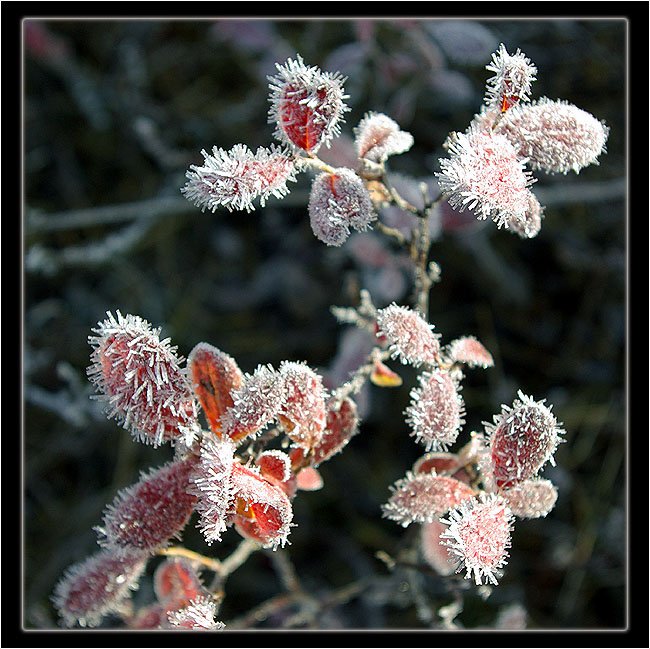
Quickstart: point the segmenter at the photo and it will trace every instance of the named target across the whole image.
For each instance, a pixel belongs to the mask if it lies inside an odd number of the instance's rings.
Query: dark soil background
[[[468,371],[463,387],[468,420],[459,442],[522,392],[549,402],[566,430],[566,441],[544,473],[559,489],[558,505],[546,519],[517,522],[505,577],[493,591],[468,587],[457,622],[465,628],[492,627],[505,606],[522,606],[530,629],[619,629],[626,626],[626,205],[626,22],[609,19],[436,20],[422,19],[135,20],[40,19],[24,22],[24,234],[23,449],[24,455],[23,624],[26,629],[53,629],[59,624],[49,598],[65,568],[97,550],[94,527],[118,489],[137,481],[140,471],[167,462],[172,450],[136,444],[125,430],[103,416],[85,376],[90,350],[86,337],[108,310],[137,314],[163,329],[184,356],[201,340],[229,352],[248,373],[259,364],[301,359],[336,378],[362,344],[332,317],[329,306],[354,304],[360,287],[368,287],[379,306],[409,300],[410,277],[399,254],[374,232],[356,236],[340,249],[328,249],[311,234],[306,208],[310,175],[302,174],[287,198],[250,213],[202,213],[179,195],[188,166],[202,161],[200,150],[243,143],[254,149],[272,143],[266,75],[275,73],[274,64],[300,52],[306,63],[345,74],[349,107],[342,136],[323,157],[343,161],[353,128],[369,109],[387,113],[416,138],[412,151],[389,161],[391,172],[431,179],[448,132],[464,130],[481,104],[490,56],[502,41],[511,53],[520,48],[539,68],[532,96],[567,100],[606,122],[611,130],[601,164],[567,176],[538,175],[534,190],[547,210],[540,235],[529,241],[443,209],[431,254],[443,272],[431,295],[431,320],[446,343],[461,335],[476,335],[495,356],[495,368]],[[416,530],[403,528],[380,516],[390,488],[424,451],[409,436],[402,414],[416,375],[402,370],[404,386],[391,390],[373,388],[363,393],[361,432],[342,453],[323,466],[324,489],[298,495],[289,554],[305,587],[320,596],[359,579],[375,579],[373,588],[322,615],[320,625],[327,629],[427,629],[421,598],[431,613],[453,600],[441,578],[402,568],[391,573],[374,553],[392,554],[413,541]],[[220,618],[227,624],[282,589],[268,555],[258,553],[229,579]],[[229,530],[220,546],[206,547],[192,520],[183,537],[187,547],[225,557],[239,537]],[[135,598],[140,604],[152,598],[150,570]],[[259,628],[282,628],[285,617],[260,622]]]

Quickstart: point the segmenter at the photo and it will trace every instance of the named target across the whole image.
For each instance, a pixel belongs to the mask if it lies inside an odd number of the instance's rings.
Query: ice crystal
[[[533,478],[547,461],[553,461],[553,455],[558,445],[563,441],[560,436],[563,432],[550,408],[544,405],[544,400],[537,402],[531,397],[525,395],[519,391],[519,400],[515,400],[511,408],[503,404],[501,414],[494,416],[494,424],[484,423],[489,436],[490,454],[492,470],[497,487],[502,488],[509,488],[517,483]]]
[[[419,386],[411,390],[411,401],[405,412],[407,422],[411,428],[411,436],[415,437],[417,442],[424,445],[426,451],[437,450],[445,451],[450,445],[454,443],[464,422],[464,403],[459,392],[458,375],[438,370],[431,372],[425,372],[418,377]]]
[[[609,133],[609,128],[591,114],[566,101],[552,100],[544,97],[526,106],[521,106],[509,112],[498,126],[497,131],[507,137],[516,150],[519,156],[527,159],[530,167],[552,173],[566,174],[570,171],[577,173],[583,168],[592,164],[598,164],[598,157],[606,151],[606,143]]]
[[[194,391],[199,400],[211,430],[220,436],[221,430],[221,418],[228,408],[233,406],[232,391],[241,387],[243,382],[243,375],[236,362],[233,358],[224,352],[206,343],[198,343],[188,356],[188,371],[193,385]]]
[[[355,136],[355,145],[358,156],[376,163],[383,163],[389,156],[406,152],[411,148],[414,142],[413,136],[409,133],[401,130],[396,122],[383,113],[368,112],[354,130]]]
[[[175,347],[170,346],[169,339],[159,340],[160,331],[138,316],[130,315],[123,316],[118,310],[116,317],[107,311],[108,318],[100,323],[94,331],[98,336],[89,336],[88,340],[93,349],[91,356],[92,363],[87,372],[90,380],[101,394],[97,397],[107,402],[107,413],[109,417],[115,417],[137,440],[157,446],[167,441],[174,442],[180,438],[189,446],[199,430],[196,407],[190,384],[181,366],[182,358],[177,356]]]
[[[132,590],[136,590],[138,581],[146,565],[147,555],[139,552],[118,555],[108,550],[103,550],[68,568],[55,588],[52,600],[62,619],[62,623],[70,628],[76,624],[82,627],[96,627],[106,615],[118,612],[129,597]]]
[[[558,497],[558,493],[556,487],[548,480],[537,478],[538,479],[526,480],[518,483],[501,493],[507,499],[509,507],[514,515],[521,518],[534,518],[545,517],[554,507]]]
[[[491,132],[483,132],[473,125],[466,133],[457,133],[451,138],[449,146],[450,157],[440,160],[441,172],[436,172],[440,188],[453,208],[462,211],[466,208],[470,209],[480,220],[490,218],[500,227],[504,226],[508,227],[511,221],[523,219],[529,207],[530,185],[534,182],[530,172],[525,170],[525,161],[505,135]]]
[[[323,172],[314,178],[310,194],[308,208],[312,230],[316,237],[328,245],[339,246],[349,237],[351,228],[360,231],[367,230],[376,218],[371,199],[362,180],[353,170],[342,167],[330,172]]]
[[[504,499],[494,494],[483,495],[468,500],[449,512],[448,517],[440,520],[449,527],[441,536],[442,541],[460,563],[456,571],[466,570],[465,578],[469,579],[474,578],[476,585],[480,585],[485,581],[497,586],[503,568],[507,562],[509,548],[511,544],[511,535],[513,516]]]
[[[224,414],[221,419],[222,428],[223,432],[234,440],[238,441],[249,435],[260,432],[263,428],[276,418],[285,402],[286,392],[283,376],[270,365],[259,365],[253,374],[245,374],[243,385],[230,393],[234,404]]]
[[[407,307],[392,304],[386,308],[378,310],[377,314],[378,336],[383,336],[390,346],[390,350],[393,358],[399,358],[403,364],[409,364],[418,367],[423,363],[430,365],[434,365],[438,362],[440,349],[439,335],[433,333],[433,325],[429,324],[422,316],[415,311]]]
[[[322,72],[318,67],[305,65],[301,56],[297,55],[295,60],[289,58],[284,65],[276,64],[278,72],[275,76],[268,76],[270,95],[269,123],[275,125],[274,135],[279,141],[314,154],[324,144],[329,145],[330,140],[340,134],[340,125],[344,113],[349,110],[344,101],[348,97],[344,94],[343,85],[346,79],[337,73]]]
[[[466,484],[450,477],[444,476],[439,476],[434,473],[425,473],[415,474],[408,472],[405,477],[397,481],[391,488],[392,494],[387,503],[382,506],[383,515],[405,527],[414,522],[421,523],[430,522],[450,509],[459,505],[464,501],[474,496],[474,490]]]
[[[532,83],[536,78],[537,69],[525,55],[518,49],[515,54],[510,55],[502,42],[496,53],[492,54],[492,62],[486,66],[487,70],[495,73],[486,83],[486,95],[484,101],[488,107],[498,107],[502,112],[506,112],[509,108],[521,102],[528,102]]]
[[[203,211],[207,209],[214,213],[221,206],[231,211],[254,211],[255,207],[253,201],[259,198],[262,208],[270,196],[281,198],[290,193],[286,182],[295,180],[296,168],[293,156],[286,150],[273,145],[269,148],[259,147],[255,153],[243,144],[237,144],[229,151],[214,146],[211,154],[202,149],[204,160],[203,166],[191,165],[186,174],[188,181],[181,191],[187,199]]]
[[[279,370],[285,389],[285,397],[279,412],[278,417],[287,436],[296,444],[306,449],[310,449],[317,445],[321,438],[326,422],[326,403],[327,393],[323,385],[321,377],[304,363],[284,361],[280,365]]]
[[[493,366],[494,362],[492,356],[484,346],[474,336],[464,336],[453,341],[446,347],[445,351],[452,361],[463,363],[471,367],[480,367],[485,368]]]
[[[216,612],[216,604],[211,596],[201,596],[193,600],[186,606],[178,610],[168,612],[167,617],[170,627],[179,630],[191,630],[216,631],[221,630],[225,627],[224,623],[215,620]]]
[[[142,476],[139,482],[120,491],[114,500],[105,510],[102,527],[96,528],[100,536],[99,544],[116,552],[140,550],[152,553],[165,546],[172,537],[177,537],[188,521],[196,503],[196,497],[186,492],[195,461],[191,458],[171,462]]]
[[[232,472],[235,460],[234,455],[235,445],[228,439],[218,439],[207,436],[202,439],[199,462],[195,465],[188,491],[197,496],[198,500],[195,508],[199,515],[198,526],[202,532],[208,545],[215,541],[221,541],[221,533],[225,531],[230,521],[231,510],[234,500],[234,487],[232,479]]]

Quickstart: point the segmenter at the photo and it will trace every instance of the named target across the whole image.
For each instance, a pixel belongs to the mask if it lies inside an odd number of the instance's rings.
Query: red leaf
[[[191,352],[188,359],[188,366],[195,393],[200,402],[211,430],[221,437],[221,416],[233,403],[231,391],[240,387],[243,381],[243,375],[234,359],[220,350],[206,343],[198,343]]]

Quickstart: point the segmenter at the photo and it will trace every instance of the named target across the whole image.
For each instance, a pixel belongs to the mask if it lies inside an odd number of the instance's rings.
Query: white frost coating
[[[589,113],[565,101],[554,101],[544,97],[526,106],[518,106],[511,109],[497,127],[497,132],[507,137],[522,158],[526,158],[530,167],[550,173],[559,173],[566,174],[570,171],[577,173],[583,168],[592,164],[598,165],[598,157],[605,152],[609,129],[605,124]]]
[[[504,499],[496,494],[483,495],[466,501],[457,508],[450,511],[448,517],[439,520],[449,527],[441,536],[441,541],[460,562],[456,572],[466,569],[465,579],[474,578],[476,585],[482,584],[484,579],[495,586],[509,555],[507,551],[511,544],[511,535],[513,516]]]
[[[462,211],[467,208],[473,212],[479,220],[491,218],[499,227],[508,227],[513,220],[523,220],[529,208],[530,186],[534,181],[529,171],[524,170],[526,161],[517,151],[505,135],[491,132],[483,132],[474,124],[466,133],[455,133],[450,139],[449,149],[450,157],[440,160],[441,172],[436,172],[441,192],[446,196],[450,205],[455,209]]]
[[[213,436],[207,436],[203,438],[200,454],[200,461],[196,466],[192,476],[189,491],[197,496],[198,500],[195,508],[200,517],[197,526],[202,532],[208,545],[215,541],[220,541],[222,532],[226,530],[235,496],[232,475],[232,471],[235,460],[234,455],[235,445],[228,439],[218,439]]]
[[[259,365],[252,375],[248,373],[244,375],[244,382],[241,387],[231,392],[233,404],[224,414],[221,420],[223,433],[230,436],[236,435],[241,431],[247,434],[257,433],[275,419],[286,400],[286,393],[283,376],[270,365]]]
[[[354,130],[355,136],[355,145],[358,156],[377,163],[383,163],[389,156],[403,153],[409,150],[415,141],[410,133],[401,130],[398,124],[384,113],[368,112]]]
[[[492,56],[492,62],[486,66],[487,70],[496,73],[486,83],[486,95],[484,101],[487,106],[500,108],[501,110],[506,109],[513,103],[529,101],[532,82],[536,80],[537,67],[518,49],[514,55],[509,54],[502,42],[499,48]]]
[[[399,306],[394,303],[389,306],[377,311],[378,336],[384,335],[389,342],[392,358],[399,358],[403,364],[410,364],[417,368],[423,363],[430,365],[435,365],[439,359],[440,345],[439,341],[440,335],[433,333],[434,326],[425,321],[417,312],[407,307]]]
[[[100,394],[93,397],[108,403],[106,413],[109,418],[115,418],[139,441],[157,446],[167,441],[181,440],[189,447],[200,429],[197,418],[197,408],[186,370],[180,366],[184,359],[176,354],[176,347],[170,345],[170,339],[159,340],[160,328],[153,328],[149,323],[138,316],[128,314],[124,317],[118,310],[115,317],[111,312],[107,312],[108,318],[98,324],[92,331],[98,335],[88,337],[88,342],[93,348],[90,359],[92,363],[87,370],[88,377]]]
[[[315,153],[323,144],[329,146],[331,139],[339,135],[344,112],[351,110],[343,101],[349,97],[344,94],[343,85],[346,79],[338,73],[322,72],[317,66],[306,66],[298,53],[295,60],[290,58],[282,65],[276,63],[277,75],[268,77],[270,92],[269,98],[270,104],[268,122],[275,125],[274,135],[280,142]],[[316,140],[305,147],[306,142],[298,140],[306,127]],[[300,115],[305,122],[296,124],[294,120]],[[306,107],[310,112],[303,112]]]
[[[362,180],[353,170],[344,167],[335,169],[332,173],[323,172],[314,179],[310,193],[308,208],[312,230],[318,239],[331,246],[339,246],[348,238],[351,228],[361,232],[367,230],[376,218],[371,199]]]
[[[411,402],[405,411],[406,421],[412,429],[411,435],[415,437],[417,442],[424,445],[426,451],[446,451],[449,446],[455,442],[462,426],[465,422],[464,417],[465,412],[463,399],[460,394],[459,378],[463,375],[458,373],[453,374],[443,371],[434,371],[421,374],[418,379],[420,385],[411,391]]]
[[[236,144],[229,152],[215,146],[210,154],[203,150],[204,162],[202,166],[192,165],[186,174],[188,181],[181,191],[185,197],[203,211],[207,209],[214,213],[221,206],[231,211],[254,211],[255,207],[253,201],[259,198],[261,207],[271,195],[281,199],[290,192],[286,183],[296,179],[296,166],[292,155],[286,150],[273,145],[268,149],[260,146],[255,153],[242,144]]]
[[[167,612],[167,618],[169,623],[172,628],[188,630],[207,630],[214,631],[221,630],[225,627],[224,623],[215,620],[217,609],[216,604],[211,597],[201,596],[191,600],[187,606],[178,610]]]

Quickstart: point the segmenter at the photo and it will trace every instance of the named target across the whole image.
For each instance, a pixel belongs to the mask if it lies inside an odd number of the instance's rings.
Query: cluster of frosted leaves
[[[496,107],[503,113],[520,102],[529,101],[532,83],[536,80],[537,67],[518,49],[513,55],[508,53],[506,48],[502,42],[497,52],[493,53],[491,63],[486,66],[487,71],[494,72],[494,76],[486,81],[486,94],[484,102],[488,107]]]
[[[188,372],[196,395],[199,400],[211,431],[221,437],[221,418],[233,404],[231,392],[241,387],[244,380],[243,374],[233,358],[221,350],[203,342],[196,345],[188,356]]]
[[[137,589],[139,579],[146,566],[148,554],[139,552],[117,554],[108,550],[103,550],[70,567],[55,587],[52,600],[65,626],[97,627],[103,618],[109,614],[120,613],[133,590]]]
[[[605,152],[609,129],[605,124],[589,113],[566,101],[554,100],[544,97],[525,106],[518,106],[509,111],[497,127],[497,131],[507,137],[522,158],[526,158],[530,167],[550,173],[559,173],[566,174],[570,171],[577,173],[583,168],[592,164],[598,164],[598,157]]]
[[[196,509],[199,515],[198,525],[208,544],[221,540],[221,535],[230,525],[234,525],[242,536],[256,540],[266,547],[276,548],[285,544],[292,525],[293,512],[289,498],[283,487],[278,485],[267,459],[267,463],[263,462],[263,467],[272,478],[267,478],[258,466],[244,467],[234,456],[234,443],[226,438],[205,437],[202,444],[200,461],[196,465],[191,480],[189,491],[198,497]]]
[[[180,609],[168,612],[167,617],[169,628],[180,630],[207,631],[218,631],[225,628],[224,622],[216,621],[215,618],[217,609],[216,604],[212,598],[208,596],[200,596],[188,603],[188,605]]]
[[[195,461],[192,455],[186,459],[173,461],[142,476],[139,482],[118,492],[117,496],[105,511],[102,526],[97,528],[100,545],[117,553],[139,551],[153,553],[167,545],[170,539],[176,538],[187,524],[196,504],[197,497],[187,492],[190,485],[190,476],[194,470]]]
[[[321,439],[326,423],[327,412],[326,407],[327,392],[323,385],[321,377],[304,363],[285,361],[280,364],[279,371],[285,390],[285,397],[282,405],[278,413],[278,418],[287,436],[297,445],[306,449],[314,448]]]
[[[544,400],[536,401],[531,397],[525,395],[520,391],[519,398],[514,401],[512,407],[503,405],[501,413],[493,417],[494,423],[484,423],[489,442],[489,463],[488,471],[492,476],[497,489],[508,489],[519,483],[526,481],[536,476],[540,469],[548,462],[553,463],[553,456],[558,446],[563,440],[561,436],[563,432],[550,408],[544,404]]]
[[[351,229],[361,232],[367,230],[376,219],[371,198],[362,179],[351,169],[341,167],[329,172],[323,172],[314,178],[309,196],[308,209],[312,231],[319,240],[330,246],[340,246],[346,241],[350,234]]]
[[[208,210],[214,213],[219,207],[224,207],[229,211],[255,211],[254,201],[258,199],[262,208],[270,195],[281,199],[289,193],[287,182],[296,180],[296,167],[293,155],[285,149],[273,145],[269,148],[259,147],[255,153],[243,144],[236,144],[229,152],[214,145],[211,153],[201,150],[205,162],[201,166],[191,165],[186,174],[188,181],[181,191],[185,197],[203,211]]]
[[[553,173],[578,172],[587,165],[598,164],[598,157],[605,152],[609,129],[601,120],[565,101],[543,98],[529,103],[531,86],[538,70],[519,49],[511,56],[502,43],[486,68],[495,74],[487,80],[485,102],[465,133],[452,133],[446,144],[451,156],[440,161],[441,172],[437,173],[442,191],[453,208],[461,211],[468,206],[479,219],[492,218],[499,227],[504,226],[525,240],[534,237],[540,232],[544,210],[529,188],[533,180],[526,168]]]
[[[439,520],[449,527],[440,536],[444,545],[451,553],[459,565],[455,572],[466,571],[465,578],[474,579],[477,586],[484,582],[496,585],[508,558],[508,549],[511,544],[511,533],[514,516],[508,507],[505,499],[495,494],[481,494],[476,498],[466,500],[458,507],[449,511],[448,517]]]
[[[441,171],[436,173],[441,192],[446,196],[450,205],[460,211],[468,208],[480,220],[491,218],[499,227],[509,227],[511,222],[523,220],[529,208],[530,185],[534,182],[530,172],[525,169],[525,162],[507,137],[499,133],[481,130],[472,125],[466,133],[455,133],[449,142],[449,157],[440,160]]]
[[[418,387],[412,389],[410,394],[411,398],[410,405],[405,409],[406,421],[411,429],[411,436],[415,436],[416,442],[423,444],[427,451],[444,451],[455,442],[464,423],[465,406],[460,391],[459,379],[463,376],[459,371],[450,372],[442,370],[433,370],[429,372],[423,372],[418,378]]]
[[[401,130],[398,124],[385,114],[376,112],[368,112],[354,130],[355,138],[354,143],[358,157],[380,164],[386,161],[389,156],[403,153],[409,150],[414,142],[413,136],[409,133]]]
[[[445,347],[444,351],[446,356],[454,363],[462,363],[472,367],[478,367],[485,368],[494,366],[494,361],[492,356],[482,343],[472,336],[465,336],[454,340]]]
[[[510,488],[503,491],[502,494],[506,499],[511,510],[514,515],[520,518],[536,518],[545,517],[555,506],[558,496],[557,489],[550,480],[536,478],[516,483],[516,484]]]
[[[174,443],[181,439],[187,446],[191,444],[199,430],[196,405],[190,383],[181,364],[183,359],[176,354],[176,348],[171,346],[169,339],[160,340],[160,331],[138,316],[130,315],[123,316],[118,310],[115,317],[108,311],[108,318],[100,323],[88,340],[93,349],[87,374],[99,393],[97,397],[107,402],[107,416],[116,418],[126,429],[130,430],[136,440],[156,446],[168,441]]]
[[[406,476],[395,483],[391,488],[392,493],[387,503],[382,506],[383,515],[405,527],[413,523],[429,523],[466,500],[474,496],[475,492],[468,484],[447,476],[439,476],[435,472],[415,474],[411,472],[407,472]]]
[[[388,344],[393,358],[399,358],[403,364],[410,364],[418,368],[421,364],[436,365],[439,360],[440,346],[439,340],[440,336],[433,333],[433,325],[429,324],[422,316],[415,311],[407,307],[393,304],[377,311],[377,337],[383,337]]]
[[[270,95],[269,123],[275,125],[274,135],[281,142],[306,152],[315,153],[324,144],[329,145],[330,140],[340,134],[340,126],[345,112],[349,110],[345,102],[346,97],[343,87],[345,80],[339,73],[322,72],[317,66],[306,66],[300,54],[294,59],[289,58],[284,65],[276,64],[278,72],[275,76],[268,76]]]

